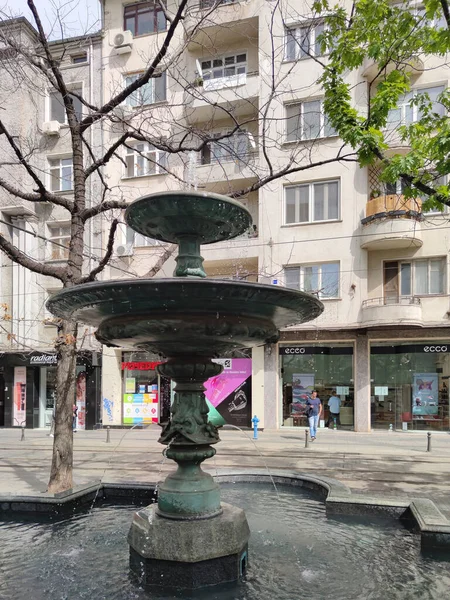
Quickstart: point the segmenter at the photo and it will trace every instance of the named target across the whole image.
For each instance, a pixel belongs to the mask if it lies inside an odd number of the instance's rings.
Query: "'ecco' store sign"
[[[341,346],[312,346],[306,345],[304,346],[279,346],[279,354],[287,356],[312,355],[353,355],[353,345]]]
[[[56,365],[57,363],[57,355],[55,354],[43,354],[39,355],[34,355],[30,356],[30,365]]]
[[[424,346],[423,350],[424,352],[437,353],[445,353],[448,351],[448,347],[445,345],[435,345],[437,346],[431,345],[433,346]]]

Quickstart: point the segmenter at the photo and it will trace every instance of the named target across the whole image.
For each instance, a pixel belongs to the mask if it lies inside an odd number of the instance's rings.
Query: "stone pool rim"
[[[305,488],[316,492],[321,495],[325,505],[327,515],[344,516],[386,516],[400,520],[409,521],[420,534],[422,548],[450,550],[450,523],[437,507],[434,502],[426,498],[401,499],[353,493],[345,484],[329,477],[306,474],[301,472],[273,470],[269,474],[266,469],[219,469],[214,477],[218,483],[263,483]],[[66,492],[55,494],[44,493],[32,495],[7,493],[0,493],[0,522],[21,515],[70,515],[76,508],[92,504],[96,501],[118,501],[127,499],[130,504],[137,501],[154,501],[156,484],[148,483],[96,481],[86,485],[79,485]]]

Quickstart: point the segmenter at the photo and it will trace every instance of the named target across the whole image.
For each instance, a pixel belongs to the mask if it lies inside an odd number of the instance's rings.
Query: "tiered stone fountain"
[[[153,351],[166,357],[168,361],[158,366],[159,373],[174,380],[176,384],[170,422],[164,427],[159,442],[168,446],[165,454],[179,466],[158,488],[158,503],[135,513],[129,536],[132,569],[140,575],[144,583],[191,589],[238,580],[247,565],[247,546],[250,533],[244,511],[220,501],[220,489],[212,477],[201,469],[201,463],[215,454],[214,444],[220,441],[217,428],[208,421],[208,410],[204,394],[204,382],[222,371],[222,366],[212,361],[212,357],[222,357],[235,349],[258,346],[276,340],[279,328],[313,319],[323,311],[322,303],[313,296],[299,291],[255,283],[207,280],[199,245],[232,239],[251,227],[251,215],[241,204],[226,197],[208,193],[186,192],[169,192],[142,197],[131,204],[126,212],[126,221],[136,231],[151,238],[180,245],[174,279],[138,279],[89,283],[61,291],[50,299],[47,307],[56,316],[97,326],[97,339],[105,345]]]

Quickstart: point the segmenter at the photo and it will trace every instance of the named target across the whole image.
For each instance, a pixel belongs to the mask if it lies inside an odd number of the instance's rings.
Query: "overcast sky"
[[[100,29],[100,4],[99,0],[34,0],[35,5],[41,17],[47,34],[53,39],[58,39],[69,36],[81,35],[87,32],[92,32]],[[21,15],[27,17],[30,22],[35,25],[34,20],[27,4],[27,0],[0,0],[0,13],[2,18]],[[58,10],[61,17],[59,20],[64,23],[64,31],[63,33],[57,18]]]

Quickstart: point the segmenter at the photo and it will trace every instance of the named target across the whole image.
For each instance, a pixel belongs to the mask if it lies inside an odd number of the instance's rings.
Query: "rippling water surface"
[[[418,536],[408,531],[395,521],[358,519],[340,520],[326,517],[324,505],[317,497],[305,491],[279,486],[279,501],[273,489],[265,485],[250,484],[222,485],[222,500],[245,508],[252,533],[250,544],[250,565],[245,580],[236,586],[218,591],[206,590],[194,596],[178,595],[144,590],[129,578],[127,537],[134,507],[100,506],[90,514],[77,514],[69,519],[38,524],[26,521],[0,523],[0,599],[5,600],[145,600],[168,600],[191,597],[214,600],[443,600],[450,595],[450,564],[442,559],[422,556]]]

